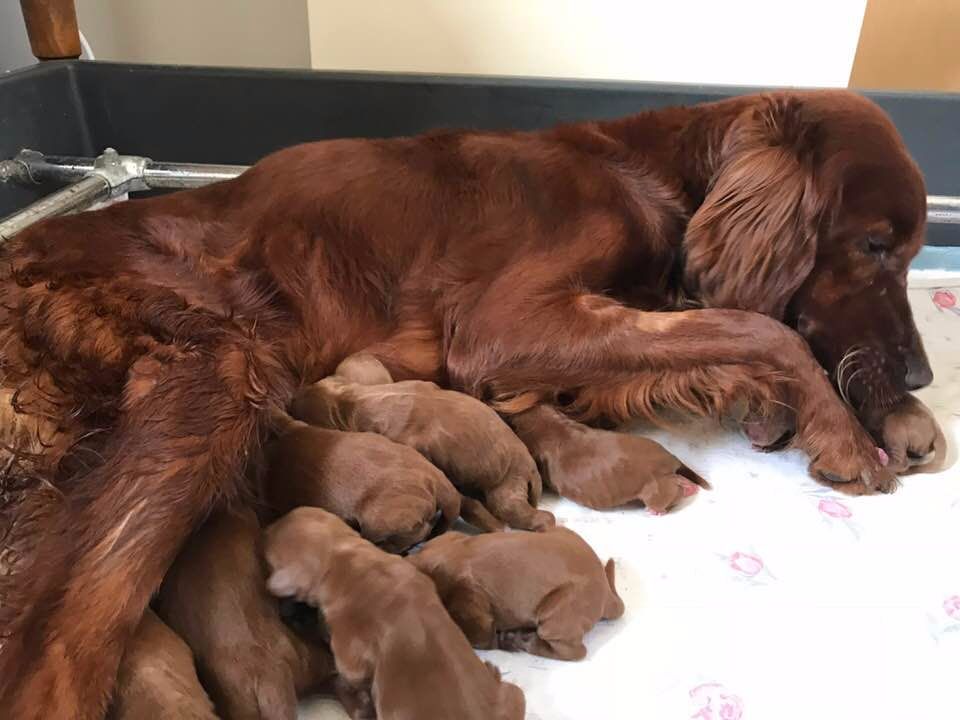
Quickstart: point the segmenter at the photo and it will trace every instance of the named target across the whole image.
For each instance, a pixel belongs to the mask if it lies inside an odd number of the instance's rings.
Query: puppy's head
[[[302,601],[309,601],[317,584],[321,582],[329,569],[332,545],[339,539],[354,533],[339,518],[321,509],[302,506],[292,511],[266,529],[264,533],[264,555],[270,573],[266,585],[271,594],[280,597],[293,597]]]
[[[784,321],[804,335],[821,364],[831,373],[841,393],[858,410],[867,411],[896,402],[908,392],[930,383],[932,375],[907,302],[906,277],[908,266],[923,244],[926,210],[925,182],[890,120],[874,103],[847,91],[777,93],[735,106],[741,109],[712,150],[708,163],[712,168],[703,203],[690,220],[686,236],[686,284],[706,305],[759,311]]]
[[[335,375],[349,382],[365,385],[376,385],[393,383],[393,379],[386,367],[375,357],[369,353],[361,352],[348,357],[339,364],[335,371]]]

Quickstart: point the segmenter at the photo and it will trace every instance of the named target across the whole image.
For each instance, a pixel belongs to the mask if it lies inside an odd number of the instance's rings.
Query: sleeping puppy
[[[482,497],[485,507],[498,519],[515,528],[537,530],[553,526],[555,521],[549,512],[536,510],[542,487],[536,465],[522,444],[493,410],[476,399],[460,393],[441,389],[435,383],[420,381],[392,382],[388,371],[372,356],[362,353],[344,359],[333,375],[304,389],[295,396],[291,406],[291,415],[318,426],[343,430],[374,432],[416,449],[446,474],[462,493]]]
[[[157,617],[153,611],[148,609],[127,646],[118,671],[117,684],[111,707],[107,716],[108,720],[140,720],[148,718],[159,720],[217,720],[212,703],[198,680],[192,653],[184,641]]]
[[[580,660],[587,654],[582,638],[598,621],[620,618],[625,608],[615,589],[613,560],[603,565],[588,544],[577,533],[557,526],[542,533],[502,533],[472,537],[452,532],[429,541],[421,551],[406,558],[418,569],[431,577],[445,606],[475,647],[485,649],[524,650],[530,653],[560,660]]]
[[[403,559],[384,553],[352,530],[337,517],[318,508],[296,508],[265,531],[265,556],[271,571],[267,588],[278,597],[292,596],[316,606],[325,618],[340,681],[355,691],[356,703],[344,702],[353,718],[362,717],[363,697],[367,692],[378,720],[523,720],[525,703],[521,689],[499,680],[498,674],[480,660],[441,603],[430,580]]]
[[[189,541],[164,579],[156,604],[158,614],[188,643],[196,658],[199,673],[215,702],[218,711],[229,720],[294,720],[298,695],[319,690],[333,676],[333,662],[326,648],[303,642],[280,619],[277,601],[265,591],[265,575],[258,548],[260,527],[252,510],[216,513]]]
[[[545,484],[562,496],[593,509],[607,509],[638,501],[655,514],[665,513],[683,499],[697,493],[697,485],[708,488],[707,482],[654,441],[636,435],[592,428],[569,419],[553,406],[541,405],[511,418],[511,424],[536,461]]]
[[[446,530],[461,513],[460,495],[443,473],[414,450],[373,433],[328,430],[295,420],[284,413],[275,413],[272,418],[278,434],[267,447],[267,470],[264,491],[271,508],[280,515],[300,506],[319,507],[338,515],[370,541],[391,552],[401,552],[425,539],[434,528],[440,513],[439,530]]]

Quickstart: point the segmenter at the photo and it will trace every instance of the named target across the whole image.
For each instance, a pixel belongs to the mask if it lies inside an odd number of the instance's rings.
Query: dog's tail
[[[615,578],[615,565],[612,557],[606,564],[605,569],[605,573],[609,591],[604,608],[602,617],[606,620],[611,620],[619,618],[624,614],[625,606],[616,589]]]

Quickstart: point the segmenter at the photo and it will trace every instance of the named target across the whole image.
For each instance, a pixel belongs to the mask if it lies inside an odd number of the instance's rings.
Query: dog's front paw
[[[930,410],[918,399],[909,395],[884,413],[877,413],[865,419],[868,428],[889,456],[889,469],[898,474],[907,474],[921,472],[935,472],[942,469],[946,455],[946,442],[943,432]]]
[[[856,495],[894,492],[899,485],[896,475],[887,465],[886,453],[876,446],[873,440],[850,413],[836,413],[834,417],[817,423],[817,433],[807,434],[807,447],[812,459],[809,468],[810,474],[816,479],[844,493]]]

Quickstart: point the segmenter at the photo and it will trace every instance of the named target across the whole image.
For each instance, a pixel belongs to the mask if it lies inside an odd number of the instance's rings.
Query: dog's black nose
[[[909,391],[913,391],[921,389],[930,385],[933,380],[933,373],[926,358],[921,355],[919,356],[912,356],[907,358],[907,370],[905,378],[905,382]]]

